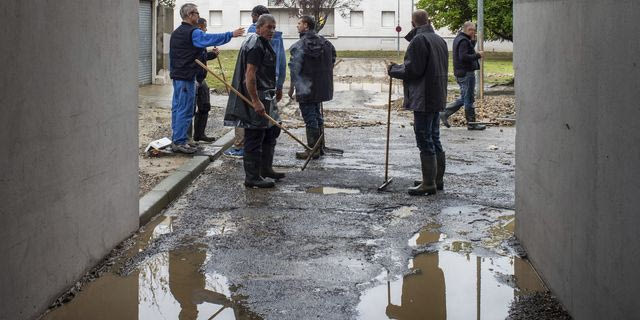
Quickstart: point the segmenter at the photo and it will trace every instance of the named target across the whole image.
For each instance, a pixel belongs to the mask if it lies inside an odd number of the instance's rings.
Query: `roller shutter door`
[[[152,41],[153,37],[152,32],[152,6],[151,1],[139,1],[139,45],[138,68],[138,80],[140,85],[151,84],[152,82]]]

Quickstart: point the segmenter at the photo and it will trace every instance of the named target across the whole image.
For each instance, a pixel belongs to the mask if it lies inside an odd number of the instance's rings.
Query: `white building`
[[[399,1],[389,0],[362,0],[359,7],[349,12],[333,12],[328,18],[325,26],[321,33],[334,44],[337,50],[396,50],[400,45],[400,50],[405,50],[408,43],[402,38],[411,28],[411,20],[412,4],[418,1],[403,0]],[[198,7],[202,17],[208,20],[208,32],[215,33],[230,31],[241,26],[246,28],[251,25],[251,9],[257,5],[266,5],[277,20],[277,30],[284,32],[285,48],[289,48],[298,38],[296,12],[288,8],[273,5],[274,0],[236,0],[232,1],[224,0],[177,0],[174,16],[176,27],[181,22],[179,11],[180,6],[187,2],[195,3]],[[485,44],[485,51],[512,51],[512,42],[491,42]],[[436,31],[448,41],[450,50],[455,35],[445,29]],[[226,45],[225,49],[238,49],[243,41],[241,37]],[[402,28],[399,41],[396,29],[398,25]]]

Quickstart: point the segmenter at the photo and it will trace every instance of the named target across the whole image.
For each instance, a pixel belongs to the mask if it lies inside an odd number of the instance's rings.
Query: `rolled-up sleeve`
[[[192,42],[195,47],[202,48],[206,48],[206,47],[223,45],[229,42],[233,37],[233,33],[229,32],[217,34],[208,34],[199,29],[195,29],[192,34]]]

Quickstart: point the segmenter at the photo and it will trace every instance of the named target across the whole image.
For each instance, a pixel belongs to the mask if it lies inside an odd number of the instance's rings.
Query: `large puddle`
[[[391,279],[385,270],[373,281],[374,287],[365,291],[357,308],[359,319],[367,320],[386,319],[406,319],[411,320],[434,319],[506,319],[509,307],[515,296],[524,292],[544,291],[544,286],[533,269],[527,261],[514,257],[483,257],[470,253],[460,253],[459,247],[464,247],[466,242],[453,241],[448,250],[439,250],[418,255],[409,261],[410,274],[400,279]],[[435,230],[440,226],[430,225],[410,239],[408,245],[415,248],[428,246],[445,240],[446,236]]]
[[[198,246],[159,253],[149,258],[129,276],[123,277],[112,274],[106,274],[94,282],[88,284],[78,296],[70,302],[46,315],[43,319],[139,319],[143,320],[168,319],[204,319],[229,320],[260,319],[240,305],[240,299],[235,297],[226,277],[214,272],[202,273],[201,269],[212,257]],[[149,241],[172,231],[172,218],[167,217],[153,222],[151,231],[141,235],[138,245],[131,250],[141,250]]]

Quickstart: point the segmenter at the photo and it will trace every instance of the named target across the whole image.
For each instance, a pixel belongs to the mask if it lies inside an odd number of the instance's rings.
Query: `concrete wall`
[[[640,319],[640,308],[636,305],[640,294],[640,244],[637,240],[640,226],[640,49],[639,33],[640,2],[633,0],[516,0],[514,4],[516,89],[518,126],[517,141],[517,174],[516,179],[517,235],[526,248],[534,265],[551,288],[576,319]]]
[[[0,18],[4,27],[0,29],[0,89],[0,104],[2,112],[0,119],[0,198],[3,202],[0,211],[0,319],[30,319],[38,315],[58,296],[138,226],[137,95],[137,1],[71,0],[42,1],[38,0],[9,0],[0,2]]]

